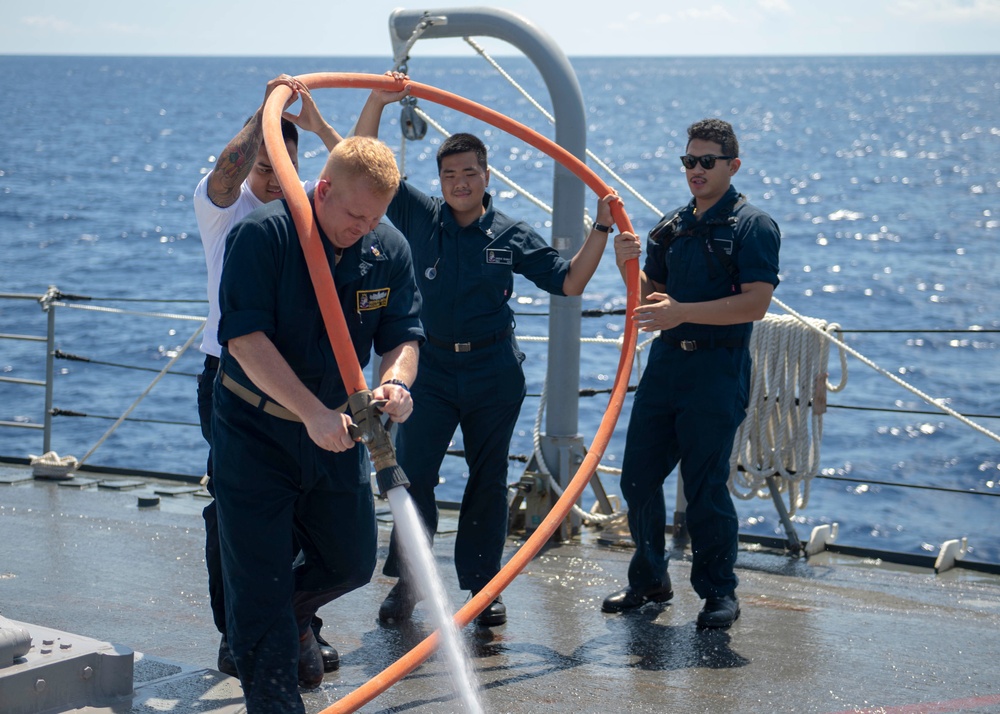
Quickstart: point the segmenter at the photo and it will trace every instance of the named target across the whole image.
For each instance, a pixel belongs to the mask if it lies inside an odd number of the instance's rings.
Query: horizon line
[[[860,53],[818,53],[800,54],[796,53],[752,54],[687,54],[683,55],[649,54],[595,55],[590,54],[566,55],[571,59],[634,59],[638,58],[661,59],[736,59],[757,58],[766,59],[894,57],[1000,57],[1000,52],[990,51],[967,51],[963,52],[935,51],[918,53],[902,52]],[[377,59],[388,57],[385,53],[369,54],[195,54],[64,52],[0,52],[0,57],[57,58],[99,58],[228,59],[250,58],[255,59],[278,58],[299,58],[303,59],[324,58],[351,58]],[[466,58],[465,54],[422,55],[409,59],[445,59]],[[495,57],[528,59],[522,54],[514,52],[509,54],[495,53]]]

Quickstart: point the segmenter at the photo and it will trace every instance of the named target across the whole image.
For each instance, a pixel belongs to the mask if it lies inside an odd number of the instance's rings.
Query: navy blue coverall
[[[284,200],[267,203],[235,226],[228,239],[220,292],[219,340],[223,347],[219,375],[214,388],[213,465],[222,557],[229,645],[234,655],[249,710],[255,714],[304,712],[297,686],[299,639],[319,607],[368,582],[375,568],[377,543],[372,492],[364,449],[359,446],[342,453],[327,452],[311,440],[303,423],[273,414],[274,406],[253,405],[223,384],[223,374],[257,397],[267,399],[245,374],[227,348],[228,340],[259,331],[266,333],[303,384],[331,409],[346,403],[347,397],[319,308],[295,227]],[[364,367],[373,346],[378,355],[423,337],[409,247],[399,232],[384,223],[345,250],[335,268],[335,249],[319,231],[358,359]],[[290,567],[293,531],[302,552],[294,568]]]
[[[415,412],[399,429],[396,456],[411,485],[409,491],[432,537],[439,519],[433,491],[438,484],[440,467],[456,428],[461,426],[469,475],[462,500],[455,549],[455,565],[461,590],[479,591],[499,572],[507,530],[507,464],[511,437],[525,394],[522,353],[513,334],[513,313],[508,303],[513,291],[513,274],[519,273],[550,294],[560,295],[569,264],[530,227],[495,210],[490,195],[484,196],[485,214],[464,229],[456,223],[451,209],[442,198],[428,196],[403,181],[386,214],[408,239],[413,254],[415,275],[424,301],[421,316],[428,338],[420,352],[418,374],[411,390]],[[399,554],[394,532],[383,573],[394,578],[400,575]]]
[[[719,326],[685,323],[664,332],[653,344],[633,402],[622,466],[621,487],[628,506],[628,521],[636,549],[628,570],[629,586],[642,593],[663,583],[669,557],[665,547],[666,504],[663,489],[665,479],[680,462],[693,558],[690,578],[694,590],[702,598],[728,596],[735,591],[738,581],[734,571],[738,545],[738,518],[728,489],[729,461],[737,428],[745,417],[749,396],[751,361],[748,346],[753,323]],[[735,205],[736,226],[725,225],[725,215],[717,215],[737,202],[735,188],[731,188],[700,220],[722,224],[710,229],[712,243],[706,242],[706,231],[697,231],[693,200],[681,210],[677,233],[665,252],[662,245],[649,241],[643,270],[649,280],[666,286],[666,293],[679,302],[701,302],[722,298],[739,290],[738,283],[765,282],[778,286],[779,228],[769,216],[743,200]],[[738,271],[737,283],[715,252],[723,249]],[[696,349],[686,352],[680,341],[692,341]]]

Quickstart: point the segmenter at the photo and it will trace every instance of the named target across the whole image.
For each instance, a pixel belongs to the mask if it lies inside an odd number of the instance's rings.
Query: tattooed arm
[[[232,205],[239,198],[241,186],[249,174],[254,164],[263,139],[262,124],[262,116],[264,104],[272,91],[278,86],[283,85],[289,86],[293,91],[286,108],[298,98],[301,85],[296,79],[288,75],[282,75],[268,82],[265,93],[264,101],[238,134],[231,140],[220,155],[209,177],[207,187],[209,199],[217,206],[224,208]]]

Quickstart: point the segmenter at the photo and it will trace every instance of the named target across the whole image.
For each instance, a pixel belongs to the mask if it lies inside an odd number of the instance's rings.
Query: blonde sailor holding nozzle
[[[262,205],[284,197],[263,140],[262,115],[264,104],[275,88],[286,85],[293,90],[282,115],[281,128],[285,146],[294,166],[298,167],[298,128],[316,134],[330,151],[341,139],[337,131],[323,119],[308,89],[294,77],[284,74],[267,82],[263,102],[221,152],[214,168],[202,178],[194,193],[193,204],[206,259],[209,310],[201,347],[206,356],[203,371],[198,380],[198,408],[202,432],[210,448],[207,467],[208,490],[214,494],[211,446],[212,391],[218,368],[221,349],[217,337],[219,317],[219,288],[226,237],[237,222]],[[216,505],[214,499],[202,510],[206,526],[206,564],[208,571],[210,601],[214,622],[221,635],[217,664],[219,670],[232,676],[238,675],[226,638],[225,598],[219,550]],[[325,666],[329,672],[338,666],[337,654],[320,635],[321,620],[317,618],[312,624],[323,653]],[[297,100],[301,100],[301,108],[298,114],[287,111]],[[307,191],[316,182],[303,182]]]
[[[514,315],[509,305],[516,273],[553,295],[580,296],[604,254],[613,221],[610,205],[618,197],[612,194],[598,201],[596,221],[576,255],[566,260],[526,223],[515,220],[498,211],[488,190],[490,178],[485,144],[473,134],[457,133],[444,140],[436,155],[442,197],[430,197],[409,181],[402,181],[385,214],[407,238],[413,253],[416,277],[424,301],[421,315],[428,341],[421,350],[419,375],[413,386],[414,417],[398,428],[397,459],[411,483],[409,491],[432,537],[439,518],[434,495],[442,462],[457,427],[461,427],[469,474],[462,501],[455,545],[455,564],[460,588],[474,595],[499,572],[507,533],[507,471],[511,437],[525,395],[524,358],[514,335]],[[408,620],[420,596],[401,569],[395,530],[382,573],[399,579],[379,608],[379,620],[385,624]],[[356,131],[360,135],[376,136],[383,107],[410,94],[408,88],[401,91],[373,90],[362,112]],[[490,627],[506,623],[506,606],[499,596],[476,619],[477,626]]]
[[[318,609],[370,581],[377,559],[377,529],[365,447],[354,443],[351,418],[340,408],[349,397],[336,355],[342,347],[353,350],[362,369],[373,351],[380,356],[378,386],[371,389],[371,399],[396,423],[409,418],[413,404],[408,389],[416,375],[418,347],[423,338],[409,246],[399,232],[380,220],[399,183],[399,173],[391,149],[376,139],[356,136],[342,140],[332,151],[309,201],[318,235],[318,257],[307,257],[288,201],[271,201],[237,224],[228,238],[221,284],[219,336],[223,351],[214,391],[213,454],[229,640],[250,714],[305,714],[298,687],[315,688],[323,682],[324,664],[311,624]],[[316,268],[330,271],[348,335],[329,335],[310,272]],[[301,551],[292,568],[289,556],[295,541]]]

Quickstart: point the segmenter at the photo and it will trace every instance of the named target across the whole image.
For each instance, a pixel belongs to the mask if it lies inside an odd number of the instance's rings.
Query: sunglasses
[[[705,170],[710,170],[714,168],[717,160],[731,160],[736,157],[728,156],[709,155],[697,156],[688,154],[680,157],[681,162],[686,169],[694,169],[696,165],[700,163]]]

